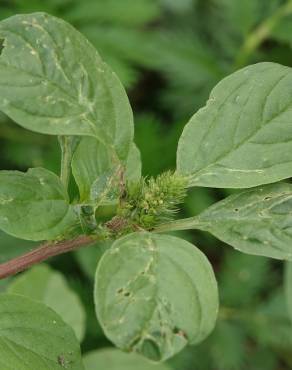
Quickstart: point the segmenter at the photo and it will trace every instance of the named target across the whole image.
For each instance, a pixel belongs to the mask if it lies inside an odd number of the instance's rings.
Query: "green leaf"
[[[90,279],[94,279],[97,266],[102,256],[105,252],[107,250],[111,247],[112,242],[110,241],[106,241],[102,242],[97,242],[94,244],[89,247],[91,248],[82,248],[78,249],[75,251],[75,255],[80,266],[83,271]],[[1,238],[1,233],[0,236]]]
[[[59,178],[53,173],[45,169],[39,168],[29,169],[26,173],[15,171],[0,171],[0,229],[13,236],[24,239],[37,241],[40,240],[52,240],[64,235],[77,224],[77,218],[73,210],[73,207],[69,205],[69,199]]]
[[[281,259],[292,260],[292,220],[291,216],[292,194],[292,185],[287,183],[277,183],[254,189],[250,189],[240,193],[232,195],[210,207],[196,218],[193,218],[194,226],[198,222],[198,228],[202,230],[208,231],[221,240],[231,245],[236,249],[246,253]]]
[[[274,282],[274,275],[270,265],[272,261],[267,258],[251,256],[251,255],[240,253],[234,250],[228,250],[221,266],[218,278],[218,284],[220,287],[220,301],[225,307],[250,308],[256,304],[263,293],[269,289]],[[267,280],[267,276],[269,276],[268,282]]]
[[[288,314],[290,317],[292,322],[292,263],[290,262],[286,262],[285,267],[284,282],[284,286],[286,298],[287,306],[288,310]]]
[[[83,358],[84,365],[86,370],[108,369],[109,370],[170,370],[170,368],[163,364],[156,365],[146,360],[142,357],[133,353],[129,354],[124,353],[120,350],[107,348],[102,350],[94,351],[87,353]]]
[[[280,42],[288,43],[290,46],[291,42],[291,38],[292,24],[291,26],[292,17],[290,14],[288,17],[282,18],[280,22],[278,22],[272,31],[272,33],[271,37],[276,40]]]
[[[101,59],[93,46],[88,42],[86,38],[67,23],[59,19],[43,13],[35,13],[28,15],[17,15],[0,22],[0,38],[4,38],[4,46],[0,58],[0,109],[16,122],[26,128],[40,133],[58,135],[86,135],[93,136],[112,149],[122,159],[126,159],[133,136],[133,120],[131,108],[125,91],[117,77]]]
[[[3,263],[30,251],[35,247],[36,247],[36,243],[31,241],[26,241],[19,239],[13,237],[5,233],[0,230],[0,263]],[[0,280],[0,293],[5,291],[10,282],[11,278],[8,278]]]
[[[143,162],[143,174],[147,176],[150,174],[153,176],[157,176],[167,169],[173,169],[175,165],[176,156],[174,147],[176,147],[183,126],[180,124],[165,126],[162,121],[160,121],[149,113],[137,116],[136,118],[135,133],[135,139],[139,148]],[[153,160],[158,158],[160,160]]]
[[[239,42],[243,42],[243,37],[246,37],[259,20],[262,15],[262,9],[260,9],[260,4],[261,0],[246,0],[243,2],[235,2],[232,0],[221,0],[217,1],[216,0],[218,8],[217,11],[219,17],[221,21],[225,22],[223,27],[228,27],[229,37],[237,38],[237,46]]]
[[[212,91],[206,106],[198,111],[192,118],[185,128],[179,142],[177,156],[177,169],[179,173],[190,177],[190,186],[245,188],[278,181],[292,176],[292,101],[291,97],[292,89],[292,69],[273,63],[260,63],[249,66],[234,73],[220,82]]]
[[[292,327],[286,307],[284,294],[282,287],[273,291],[267,299],[260,306],[256,308],[255,312],[250,312],[246,315],[247,325],[249,332],[249,336],[263,346],[279,349],[282,351],[287,351],[289,355],[288,358],[291,358],[290,354],[292,345]]]
[[[0,294],[0,368],[4,370],[8,369],[27,370],[58,370],[65,368],[68,370],[80,370],[84,369],[81,360],[80,350],[78,342],[71,328],[67,326],[57,314],[49,308],[42,304],[18,295],[6,294]]]
[[[212,330],[216,321],[218,306],[217,285],[212,268],[205,256],[193,245],[181,239],[171,236],[146,233],[134,233],[116,241],[111,248],[103,256],[99,264],[96,275],[95,298],[97,316],[108,338],[117,346],[127,351],[135,351],[155,361],[165,360],[178,352],[188,344],[195,344],[203,340]]]
[[[45,304],[59,314],[66,324],[72,327],[77,338],[81,341],[84,337],[85,325],[85,311],[79,298],[75,292],[70,289],[65,279],[61,273],[54,271],[46,265],[41,265],[31,269],[20,276],[15,278],[9,286],[8,291],[9,293],[20,294],[41,302]]]
[[[74,154],[72,162],[72,170],[74,177],[79,189],[81,201],[84,202],[91,200],[91,193],[93,184],[103,175],[107,174],[115,169],[119,166],[119,162],[115,160],[110,150],[96,139],[89,137],[87,137],[82,139]],[[125,176],[128,181],[138,181],[141,176],[141,163],[140,152],[134,143],[132,143],[126,162]]]
[[[227,321],[219,320],[210,338],[208,338],[210,351],[210,355],[213,361],[214,366],[213,369],[216,368],[221,370],[238,369],[244,368],[245,361],[246,341],[246,334],[237,322],[235,323]]]
[[[82,139],[75,152],[72,159],[72,169],[73,175],[78,186],[80,195],[80,199],[82,202],[86,201],[90,199],[90,195],[91,187],[93,183],[97,178],[100,174],[107,172],[111,167],[112,159],[111,154],[108,148],[94,138],[88,137]],[[115,166],[117,164],[114,162]]]
[[[174,12],[178,13],[182,13],[193,10],[192,9],[195,1],[196,4],[197,2],[197,0],[180,0],[179,2],[175,0],[162,0],[160,1],[163,6],[164,7]]]
[[[145,42],[149,41],[150,35],[149,33],[145,33],[143,29],[139,29],[136,27],[126,27],[122,25],[111,23],[106,24],[99,21],[92,23],[86,23],[80,24],[80,30],[90,41],[97,49],[104,60],[116,73],[125,87],[128,89],[132,89],[137,83],[142,73],[140,68],[145,65],[145,59],[148,55],[148,51],[145,47]]]
[[[137,146],[133,143],[131,146],[127,159],[126,164],[125,173],[125,177],[127,181],[135,182],[139,180],[140,180],[141,176],[142,168],[141,157],[140,152]]]
[[[92,183],[90,194],[90,198],[94,203],[97,207],[103,204],[109,204],[118,198],[120,193],[120,185],[121,175],[122,171],[120,167],[115,168],[111,169],[105,173],[103,173]]]
[[[134,2],[131,0],[123,0],[123,2],[118,2],[115,0],[101,0],[97,1],[93,0],[88,0],[83,2],[76,2],[76,3],[67,14],[68,19],[76,23],[87,23],[91,22],[98,23],[102,23],[119,24],[131,26],[141,26],[146,23],[151,21],[155,21],[159,14],[159,2],[152,0],[135,0]]]
[[[5,262],[22,254],[26,253],[30,251],[34,248],[38,246],[38,243],[30,241],[26,241],[21,239],[15,238],[1,231],[0,232],[0,263],[1,263]]]

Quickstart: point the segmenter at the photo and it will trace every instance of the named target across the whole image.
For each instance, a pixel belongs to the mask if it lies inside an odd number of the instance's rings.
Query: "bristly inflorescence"
[[[179,209],[179,206],[183,201],[186,195],[187,183],[187,179],[170,171],[168,171],[155,178],[143,178],[137,183],[127,183],[124,196],[121,200],[120,206],[118,212],[118,216],[122,217],[130,222],[131,226],[149,230],[161,223],[171,220]]]

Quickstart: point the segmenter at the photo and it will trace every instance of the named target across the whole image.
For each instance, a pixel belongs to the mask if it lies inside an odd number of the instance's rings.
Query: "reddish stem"
[[[0,279],[3,279],[19,272],[23,271],[36,264],[45,261],[51,257],[66,253],[82,247],[84,247],[97,241],[88,236],[81,236],[75,239],[64,241],[56,243],[52,243],[48,242],[33,250],[21,256],[15,258],[7,262],[0,264]]]

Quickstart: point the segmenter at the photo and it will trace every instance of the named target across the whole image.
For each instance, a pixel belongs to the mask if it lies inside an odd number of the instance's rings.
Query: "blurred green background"
[[[135,140],[142,153],[143,175],[155,175],[167,169],[174,169],[177,142],[183,127],[188,120],[207,99],[211,89],[220,79],[245,65],[262,61],[272,61],[292,66],[292,2],[277,0],[0,0],[0,19],[14,14],[44,11],[67,20],[88,37],[125,85],[135,114]],[[283,291],[283,263],[264,258],[243,255],[208,235],[198,232],[180,233],[180,235],[193,242],[205,252],[213,265],[218,280],[221,305],[217,327],[211,336],[199,346],[188,348],[167,363],[169,370],[287,370],[292,368],[292,326],[287,313]],[[94,271],[98,260],[107,246],[102,245],[50,260],[51,267],[65,275],[67,288],[73,290],[86,313],[86,330],[81,344],[83,353],[111,346],[102,333],[94,314],[92,292]],[[25,131],[0,113],[0,168],[25,170],[30,167],[41,166],[58,173],[60,152],[55,138]],[[190,192],[183,212],[185,217],[194,215],[216,201],[230,194],[230,190],[195,189]],[[20,241],[0,233],[0,261],[5,261],[33,247],[32,243]],[[0,290],[7,289],[8,280],[0,282]],[[64,302],[66,311],[72,307]],[[143,368],[137,362],[136,369]]]

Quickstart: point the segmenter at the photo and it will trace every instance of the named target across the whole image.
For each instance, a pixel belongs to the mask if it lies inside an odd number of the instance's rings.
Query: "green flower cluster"
[[[130,183],[126,184],[126,189],[123,197],[122,197],[118,211],[118,215],[124,219],[128,220],[133,228],[150,230],[157,225],[172,219],[177,211],[179,210],[178,205],[183,202],[186,195],[187,179],[170,171],[168,171],[155,178],[143,178],[137,183]]]

